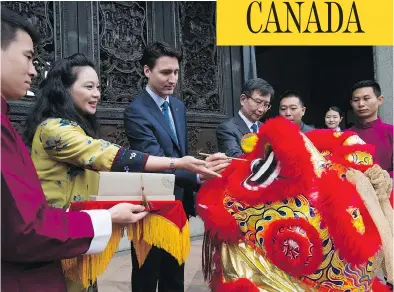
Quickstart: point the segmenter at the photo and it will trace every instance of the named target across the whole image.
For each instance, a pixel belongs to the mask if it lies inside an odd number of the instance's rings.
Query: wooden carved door
[[[242,69],[242,49],[216,46],[215,2],[194,2],[190,1],[180,2],[119,2],[111,1],[89,2],[10,1],[1,3],[28,18],[39,31],[42,37],[41,41],[36,47],[37,56],[35,63],[39,75],[32,84],[31,92],[19,101],[11,104],[11,120],[21,133],[25,125],[26,115],[35,100],[38,86],[55,60],[79,52],[85,54],[95,61],[100,75],[102,94],[102,98],[97,113],[100,125],[101,137],[122,145],[127,144],[123,128],[123,110],[145,85],[146,81],[139,63],[144,47],[153,40],[163,40],[182,50],[184,57],[181,67],[180,78],[176,93],[185,103],[188,110],[189,146],[191,154],[196,154],[197,149],[202,149],[206,152],[212,153],[217,150],[215,130],[217,124],[232,115],[237,104],[240,88],[243,81]]]

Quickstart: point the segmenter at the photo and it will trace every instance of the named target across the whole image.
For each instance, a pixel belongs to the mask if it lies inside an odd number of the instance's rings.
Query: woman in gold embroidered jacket
[[[92,62],[81,54],[76,54],[67,58],[59,60],[55,63],[40,87],[37,101],[28,119],[25,135],[25,139],[31,146],[31,155],[39,176],[48,204],[54,207],[67,209],[73,201],[83,201],[88,199],[90,195],[97,195],[98,177],[98,171],[140,172],[147,171],[158,171],[170,169],[170,158],[150,156],[146,154],[113,144],[98,138],[98,125],[95,119],[96,107],[100,99],[99,79]],[[175,160],[174,166],[177,168],[199,173],[206,179],[217,175],[205,165],[211,160],[216,160],[215,164],[220,164],[224,155],[212,155],[206,162],[188,156]],[[82,287],[68,279],[68,291],[81,291]]]

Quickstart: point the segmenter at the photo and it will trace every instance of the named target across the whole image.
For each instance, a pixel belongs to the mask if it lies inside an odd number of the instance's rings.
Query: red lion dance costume
[[[242,156],[247,161],[233,160],[221,177],[205,183],[197,195],[197,207],[206,229],[203,251],[203,265],[205,278],[209,280],[212,291],[232,291],[236,292],[267,291],[293,292],[299,291],[390,291],[390,285],[383,284],[374,274],[382,268],[388,283],[392,283],[392,262],[393,250],[392,221],[393,211],[388,199],[392,188],[392,181],[386,172],[372,162],[373,147],[364,143],[357,135],[351,132],[337,133],[326,130],[315,130],[304,136],[294,124],[280,117],[267,121],[260,129],[259,134],[243,140],[243,148],[248,153]]]

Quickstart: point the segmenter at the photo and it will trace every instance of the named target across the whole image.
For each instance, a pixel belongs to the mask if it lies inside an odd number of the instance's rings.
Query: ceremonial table
[[[101,254],[87,255],[81,255],[75,258],[62,260],[62,264],[65,275],[75,281],[79,282],[86,288],[98,278],[106,269],[114,254],[118,249],[120,240],[126,230],[128,238],[132,241],[135,248],[140,267],[142,265],[152,245],[163,249],[176,258],[179,264],[185,263],[190,251],[190,241],[189,224],[181,201],[152,201],[150,208],[151,212],[144,218],[138,222],[127,226],[114,224],[111,237],[105,250]],[[76,202],[72,203],[70,210],[74,211],[98,209],[108,209],[121,202],[117,201],[87,201],[85,202]],[[122,201],[128,203],[141,204],[141,201]]]

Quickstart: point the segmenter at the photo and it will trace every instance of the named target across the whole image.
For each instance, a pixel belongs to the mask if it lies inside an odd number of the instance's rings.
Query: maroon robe
[[[391,177],[393,177],[393,125],[384,123],[379,117],[378,119],[369,123],[364,124],[358,123],[349,130],[356,132],[364,142],[375,145],[376,149],[375,154],[373,158],[375,163],[381,166],[384,170],[388,171]]]
[[[7,104],[2,97],[1,118],[1,232],[1,290],[9,292],[60,292],[67,291],[60,261],[65,258],[71,258],[87,252],[94,236],[94,230],[91,215],[84,212],[67,212],[61,209],[52,208],[47,205],[35,168],[31,160],[30,155],[21,138],[10,122],[7,114]]]

